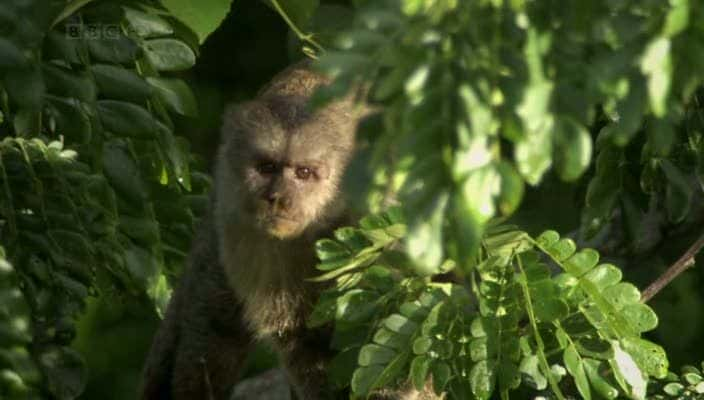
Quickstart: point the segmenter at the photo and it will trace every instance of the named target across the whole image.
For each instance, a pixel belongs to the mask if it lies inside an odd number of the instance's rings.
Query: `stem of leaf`
[[[643,291],[641,297],[641,302],[645,303],[650,300],[673,280],[684,271],[695,264],[695,257],[700,250],[704,247],[704,233],[687,249],[683,255],[662,274]]]
[[[290,28],[296,35],[300,40],[307,42],[317,49],[317,50],[324,53],[324,48],[316,41],[313,38],[313,34],[306,34],[301,31],[293,22],[287,14],[280,5],[277,0],[270,0],[273,6],[283,19]]]
[[[538,355],[539,361],[545,374],[556,397],[561,400],[566,400],[560,389],[551,372],[545,353],[545,345],[539,333],[534,312],[532,305],[532,301],[527,283],[528,281],[522,263],[520,255],[516,255],[518,267],[522,278],[520,283],[525,299],[526,309],[534,335],[537,346],[536,354]]]

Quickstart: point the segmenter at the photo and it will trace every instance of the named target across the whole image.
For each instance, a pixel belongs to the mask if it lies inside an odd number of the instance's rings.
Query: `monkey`
[[[319,239],[331,235],[334,229],[353,221],[340,188],[345,170],[354,152],[356,126],[363,113],[349,96],[312,111],[308,102],[316,89],[330,83],[330,79],[312,71],[308,63],[298,63],[278,74],[252,101],[228,107],[224,114],[221,141],[216,161],[212,212],[205,218],[192,246],[187,268],[166,312],[145,364],[141,396],[143,400],[228,399],[247,354],[258,340],[268,340],[279,355],[299,400],[312,400],[342,398],[327,382],[324,365],[334,356],[329,347],[331,329],[306,329],[306,321],[323,287],[306,279],[314,275],[317,261],[313,244]],[[411,390],[379,393],[378,399],[436,399]]]

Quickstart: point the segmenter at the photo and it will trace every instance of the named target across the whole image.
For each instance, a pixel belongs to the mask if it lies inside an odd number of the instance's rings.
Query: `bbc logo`
[[[66,34],[67,38],[72,39],[97,40],[107,39],[110,40],[116,40],[120,38],[121,34],[121,26],[118,24],[66,24]]]

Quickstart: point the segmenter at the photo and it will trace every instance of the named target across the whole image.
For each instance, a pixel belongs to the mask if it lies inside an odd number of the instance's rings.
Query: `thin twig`
[[[324,48],[316,41],[310,33],[306,34],[301,31],[290,18],[284,9],[280,5],[277,0],[271,0],[271,3],[275,9],[298,38],[303,41],[307,42],[318,50],[318,51],[323,52]]]
[[[690,246],[684,254],[661,275],[642,292],[641,298],[641,302],[645,303],[652,299],[655,295],[665,287],[680,274],[690,267],[694,265],[695,261],[694,257],[704,246],[704,235],[702,235]]]

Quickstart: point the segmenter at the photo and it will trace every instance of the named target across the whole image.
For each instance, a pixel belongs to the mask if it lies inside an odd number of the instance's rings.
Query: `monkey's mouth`
[[[296,219],[289,216],[279,215],[271,215],[262,219],[261,222],[262,227],[266,232],[275,237],[281,239],[285,239],[294,237],[300,234],[302,231],[300,224]]]

